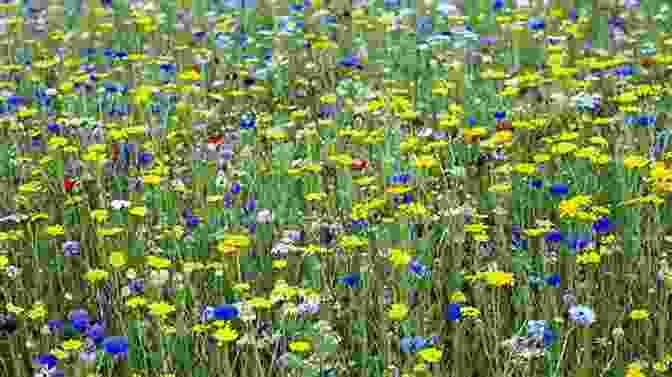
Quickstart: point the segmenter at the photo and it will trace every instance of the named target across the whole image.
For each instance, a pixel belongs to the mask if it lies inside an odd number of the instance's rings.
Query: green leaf
[[[304,365],[302,357],[294,353],[289,352],[286,356],[286,361],[288,369],[289,368],[300,368]]]
[[[352,331],[354,336],[368,337],[367,336],[368,332],[367,321],[365,320],[357,319],[359,320],[354,320],[352,324]]]
[[[338,344],[337,340],[334,336],[328,335],[327,336],[321,337],[318,349],[320,353],[333,353],[337,351],[338,349]]]

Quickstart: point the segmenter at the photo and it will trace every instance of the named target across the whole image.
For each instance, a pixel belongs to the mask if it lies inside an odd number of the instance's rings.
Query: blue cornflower
[[[31,138],[31,146],[36,147],[41,147],[43,143],[40,135],[38,135]]]
[[[408,204],[412,203],[414,199],[412,194],[409,192],[402,194],[402,203],[404,204]]]
[[[545,348],[549,347],[554,344],[558,337],[557,333],[554,330],[551,326],[547,326],[544,330],[542,338],[543,338],[543,344]]]
[[[223,196],[224,196],[223,200],[225,209],[226,208],[232,208],[234,200],[233,195],[232,193],[227,191],[228,192],[225,192]]]
[[[495,113],[495,117],[497,120],[501,120],[505,118],[506,116],[506,112],[502,111],[498,111],[496,112]]]
[[[357,231],[359,231],[365,228],[369,224],[367,220],[365,219],[361,219],[357,220],[353,220],[352,223],[352,228]]]
[[[532,30],[543,30],[545,27],[545,21],[542,19],[530,19],[528,22],[528,27]]]
[[[50,132],[57,133],[59,132],[61,127],[59,124],[52,122],[50,122],[47,127]]]
[[[496,10],[501,10],[504,6],[504,1],[502,0],[495,0],[493,4],[493,9]]]
[[[192,228],[197,227],[200,223],[200,218],[196,216],[191,216],[186,219],[186,223],[187,227]]]
[[[191,208],[187,207],[188,208],[184,208],[182,212],[182,217],[186,219],[192,216],[194,216],[193,210]]]
[[[451,303],[446,306],[445,315],[445,319],[449,321],[456,321],[460,319],[461,317],[461,305],[458,303]]]
[[[530,187],[534,188],[535,189],[539,189],[543,187],[543,180],[539,179],[534,179],[529,182]]]
[[[555,184],[554,184],[550,187],[549,192],[553,195],[562,196],[566,195],[569,191],[569,187],[567,184],[561,183],[557,183]]]
[[[70,312],[68,316],[68,320],[70,320],[73,327],[80,332],[85,330],[88,326],[90,321],[89,313],[84,309],[75,309]]]
[[[425,265],[418,261],[415,257],[408,266],[409,270],[410,271],[414,273],[420,277],[427,277],[431,274],[431,270]]]
[[[88,328],[85,333],[87,337],[91,338],[96,344],[100,344],[103,340],[105,336],[105,328],[103,324],[99,322],[98,322]]]
[[[7,98],[7,103],[13,106],[18,106],[23,105],[26,101],[26,97],[12,95]]]
[[[128,285],[129,291],[133,294],[140,294],[144,293],[145,284],[143,279],[134,279],[129,281]]]
[[[355,272],[342,276],[338,278],[338,282],[347,286],[351,288],[359,288],[361,285],[361,273],[357,272]]]
[[[551,286],[556,287],[558,287],[560,284],[560,275],[559,273],[555,273],[550,275],[546,278],[546,283]]]
[[[239,311],[237,307],[232,305],[225,304],[215,307],[213,314],[216,320],[230,320],[235,318],[239,316]]]
[[[44,366],[50,369],[56,366],[58,362],[58,358],[49,352],[48,354],[43,354],[33,359],[33,362],[42,366]]]
[[[105,352],[115,355],[119,355],[127,353],[129,344],[127,336],[112,336],[104,339],[102,345]]]
[[[637,123],[641,126],[650,126],[655,124],[656,120],[656,116],[654,115],[642,115],[637,119]]]
[[[243,129],[250,129],[255,128],[256,124],[256,117],[253,115],[248,114],[242,117],[241,116],[240,124],[240,128]]]
[[[49,329],[52,333],[60,330],[63,329],[65,323],[63,320],[57,319],[55,320],[48,320],[47,324],[49,328]]]
[[[563,240],[563,236],[561,232],[557,230],[550,230],[545,234],[544,238],[546,242],[559,242]]]
[[[141,152],[138,157],[139,163],[142,165],[146,165],[152,162],[153,160],[153,156],[151,153],[147,152]]]
[[[251,199],[249,199],[245,205],[244,209],[248,212],[253,212],[255,211],[257,206],[256,204],[256,200],[253,198]]]
[[[570,319],[576,323],[581,326],[587,326],[591,324],[595,321],[595,315],[593,311],[590,307],[583,305],[573,305],[569,310],[569,315]]]
[[[625,65],[616,69],[616,74],[620,76],[630,76],[634,74],[634,70],[632,66],[630,65]]]
[[[477,121],[477,120],[476,116],[472,115],[469,115],[467,119],[468,124],[471,126],[472,126],[476,125]]]
[[[574,236],[568,237],[566,242],[568,247],[575,253],[580,251],[584,249],[590,245],[591,241],[589,238],[584,237],[576,235],[572,235]]]
[[[115,57],[116,53],[112,48],[104,48],[103,51],[103,56],[110,59]]]
[[[361,65],[359,58],[353,55],[348,55],[340,60],[338,64],[339,66],[349,68],[356,67],[360,67]]]
[[[419,336],[413,336],[415,337],[408,336],[404,336],[400,341],[400,348],[402,352],[407,353],[412,353],[418,351],[426,346],[427,342],[423,337]]]
[[[392,184],[404,184],[408,183],[409,179],[410,179],[410,175],[406,174],[397,174],[399,175],[395,175],[390,178]]]
[[[241,189],[241,187],[240,183],[236,182],[232,183],[230,191],[232,194],[236,194],[240,193]]]
[[[606,233],[610,232],[613,228],[613,224],[612,224],[607,216],[603,216],[594,223],[592,227],[595,232],[599,234]]]

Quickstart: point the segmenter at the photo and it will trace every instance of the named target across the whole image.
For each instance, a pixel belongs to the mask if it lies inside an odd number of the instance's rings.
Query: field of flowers
[[[468,0],[457,4],[438,0],[306,0],[298,3],[285,0],[4,0],[0,10],[0,377],[220,377],[593,377],[672,376],[672,330],[669,308],[672,274],[667,252],[672,243],[672,115],[672,88],[668,81],[672,58],[672,5],[663,0]]]

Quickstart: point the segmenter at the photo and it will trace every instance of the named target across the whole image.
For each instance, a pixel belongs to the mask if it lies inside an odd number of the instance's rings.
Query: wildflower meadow
[[[672,376],[672,325],[670,318],[672,219],[672,116],[672,2],[665,0],[290,0],[1,0],[0,5],[0,377],[609,377]]]

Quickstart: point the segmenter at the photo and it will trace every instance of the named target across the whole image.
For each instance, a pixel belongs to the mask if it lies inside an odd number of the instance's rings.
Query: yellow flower
[[[239,335],[237,331],[230,326],[226,326],[224,327],[219,329],[212,335],[221,343],[226,343],[231,342],[237,339]]]
[[[389,259],[395,267],[400,268],[406,267],[412,258],[410,254],[406,251],[401,249],[391,249],[390,252]]]
[[[402,303],[397,303],[399,304],[392,304],[390,310],[388,311],[388,315],[389,319],[399,321],[404,319],[408,316],[409,310],[408,306],[407,305]]]
[[[161,179],[162,178],[156,175],[146,175],[148,176],[144,176],[143,179],[144,183],[148,185],[156,185],[160,184]]]
[[[147,211],[146,207],[142,206],[144,207],[134,207],[129,210],[129,214],[136,216],[143,217],[145,216]]]
[[[251,288],[250,284],[246,283],[239,283],[233,286],[233,290],[239,293],[246,292],[250,290]]]
[[[49,147],[56,148],[65,146],[67,144],[67,140],[65,137],[57,136],[58,137],[54,137],[50,138],[48,143]]]
[[[96,270],[91,270],[86,273],[85,278],[92,283],[94,283],[105,280],[108,276],[109,274],[106,270],[94,269]]]
[[[32,320],[40,320],[45,318],[48,314],[47,310],[45,305],[41,303],[37,303],[35,304],[34,304],[32,309],[27,313],[27,317],[31,319]]]
[[[388,193],[399,194],[403,194],[411,191],[413,189],[409,187],[403,185],[399,185],[397,186],[392,186],[386,189],[387,194]]]
[[[62,344],[62,348],[67,351],[76,351],[80,349],[82,345],[81,341],[76,339],[73,339],[65,341]]]
[[[256,309],[271,309],[272,305],[272,304],[271,300],[261,297],[254,297],[248,301],[250,305]]]
[[[576,263],[581,265],[588,264],[599,264],[601,260],[601,255],[594,251],[590,251],[592,252],[585,253],[578,255],[577,254]]]
[[[589,141],[590,143],[602,146],[606,146],[608,145],[608,141],[603,137],[598,136],[594,136],[589,139]]]
[[[134,309],[142,307],[146,305],[146,301],[144,297],[141,297],[137,296],[131,298],[126,301],[126,306],[132,309]]]
[[[423,361],[430,363],[436,363],[440,361],[442,357],[442,351],[436,348],[432,347],[428,348],[426,348],[418,352],[418,354]]]
[[[205,324],[197,324],[192,327],[192,331],[197,334],[201,334],[207,332],[209,328],[209,326]]]
[[[226,246],[234,247],[240,249],[247,249],[251,245],[251,241],[249,237],[245,235],[228,235],[219,243]]]
[[[288,265],[288,261],[285,259],[281,259],[283,260],[274,260],[272,263],[272,268],[275,269],[285,269],[287,266]]]
[[[514,278],[513,273],[509,273],[498,271],[493,271],[491,272],[487,272],[483,273],[487,285],[492,286],[500,287],[509,285],[509,286],[513,284]]]
[[[0,268],[4,268],[9,264],[9,260],[7,256],[3,255],[0,255]]]
[[[640,156],[632,155],[630,155],[625,158],[623,162],[625,167],[628,169],[635,169],[640,168],[646,166],[649,162],[648,160]]]
[[[568,199],[560,202],[559,207],[560,215],[561,219],[563,217],[575,217],[578,211],[578,205],[574,200]]]
[[[570,153],[574,151],[578,148],[575,144],[571,143],[563,142],[559,142],[561,143],[556,144],[551,148],[551,152],[555,155],[564,155]]]
[[[160,317],[164,317],[171,313],[175,312],[175,306],[171,304],[164,302],[161,302],[157,303],[149,304],[150,314],[155,315]]]
[[[494,138],[494,142],[498,144],[506,143],[512,141],[513,137],[513,135],[512,131],[504,130],[506,131],[500,131],[496,132]]]
[[[17,315],[19,315],[25,311],[26,310],[18,306],[16,306],[10,303],[9,302],[6,306],[6,310],[10,313]]]
[[[450,301],[452,303],[462,303],[466,302],[466,297],[463,292],[459,291],[457,291],[451,294],[449,302]]]
[[[61,225],[54,225],[52,226],[48,226],[47,229],[47,234],[52,237],[62,235],[64,234],[64,227]]]
[[[110,255],[109,259],[110,265],[111,265],[115,268],[120,268],[126,265],[127,259],[126,255],[124,253],[120,252],[112,252]]]
[[[475,318],[480,316],[481,314],[480,310],[474,307],[468,306],[464,306],[466,307],[461,308],[461,314],[465,317]]]
[[[146,259],[146,263],[152,267],[152,268],[160,270],[165,269],[166,269],[172,265],[172,262],[168,259],[155,256],[147,256]]]
[[[488,230],[489,226],[485,225],[481,223],[475,223],[473,224],[469,224],[464,227],[464,230],[469,233],[480,233],[484,232]]]
[[[428,169],[439,165],[438,161],[432,156],[428,155],[423,155],[425,156],[420,156],[416,157],[415,162],[415,166],[418,168],[424,168]]]
[[[528,237],[532,237],[532,238],[541,236],[542,235],[546,232],[546,229],[544,228],[535,228],[531,229],[528,229],[524,230],[524,232]]]
[[[306,341],[293,341],[289,343],[289,349],[293,352],[304,353],[309,352],[312,348],[312,344]]]
[[[649,314],[648,310],[644,309],[637,309],[632,311],[629,315],[629,318],[633,320],[640,320],[647,319],[649,318]]]
[[[534,164],[526,163],[518,163],[520,164],[516,164],[513,168],[514,171],[522,175],[529,175],[534,174],[532,173],[536,171],[536,167]]]

